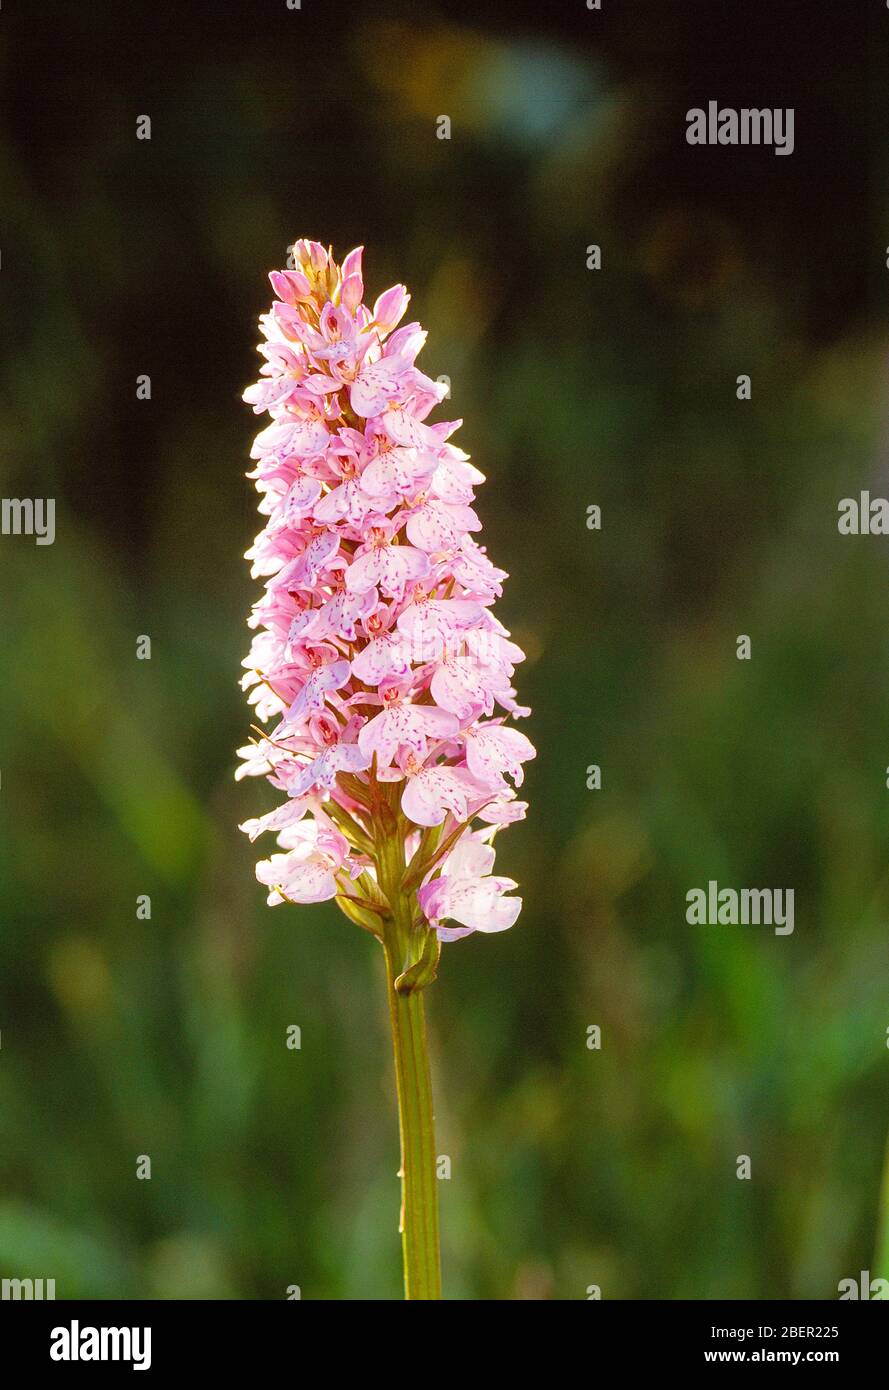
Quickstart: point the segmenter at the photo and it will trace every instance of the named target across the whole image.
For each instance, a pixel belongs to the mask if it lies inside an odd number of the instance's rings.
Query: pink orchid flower
[[[387,630],[392,620],[392,613],[386,603],[377,603],[363,618],[362,625],[368,639],[366,644],[352,660],[353,674],[368,685],[377,686],[388,677],[404,677],[410,668],[410,650],[402,634],[396,628],[394,632]]]
[[[425,554],[409,545],[396,543],[395,528],[392,521],[376,517],[371,521],[369,538],[357,550],[347,575],[347,587],[354,592],[363,592],[376,586],[388,597],[401,600],[407,583],[427,574],[430,562]]]
[[[440,739],[456,733],[460,725],[454,715],[433,705],[411,704],[404,687],[395,682],[383,682],[379,691],[383,707],[380,713],[371,719],[361,730],[358,737],[360,748],[369,756],[376,755],[378,771],[388,769],[400,749],[411,750],[420,760],[425,756],[428,738]]]
[[[285,718],[278,726],[274,736],[279,738],[299,727],[310,712],[323,709],[328,693],[341,689],[348,681],[350,674],[350,663],[346,660],[337,658],[336,648],[320,646],[311,650],[314,668],[302,685],[287,711]]]
[[[522,898],[503,896],[518,886],[511,878],[491,876],[496,854],[492,846],[471,833],[461,838],[446,860],[440,875],[419,889],[418,896],[422,907],[441,941],[452,941],[476,932],[491,933],[505,930],[513,925],[521,910]],[[458,927],[445,927],[440,924],[447,919],[459,923]]]
[[[415,824],[426,827],[440,826],[450,814],[456,822],[466,821],[471,803],[484,801],[487,793],[466,768],[442,764],[423,765],[412,751],[408,749],[401,762],[406,784],[401,799],[401,807],[407,817]]]
[[[267,901],[271,905],[287,901],[299,903],[318,903],[335,897],[341,890],[335,878],[347,863],[349,845],[344,836],[331,825],[324,826],[315,821],[299,821],[285,833],[292,846],[286,853],[273,855],[267,860],[259,862],[256,867],[257,880],[270,889]]]
[[[382,431],[374,435],[375,454],[361,476],[361,487],[373,500],[388,499],[391,507],[398,498],[412,497],[429,481],[438,466],[436,454],[421,449],[393,444],[387,435]]]
[[[389,338],[381,356],[374,359],[366,357],[349,387],[350,405],[356,413],[366,418],[378,415],[392,402],[402,400],[412,383],[405,381],[406,374],[424,343],[427,336],[416,323],[399,330]]]
[[[472,774],[487,786],[499,787],[505,784],[504,774],[511,776],[516,786],[522,785],[524,777],[522,763],[535,757],[536,751],[530,740],[519,730],[496,723],[477,724],[467,728],[463,735],[465,746],[467,766]]]

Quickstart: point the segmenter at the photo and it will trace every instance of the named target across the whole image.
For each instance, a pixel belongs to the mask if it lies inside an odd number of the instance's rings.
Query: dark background
[[[255,592],[241,556],[258,525],[244,470],[256,420],[238,397],[257,370],[255,321],[294,237],[364,246],[369,296],[402,279],[430,336],[423,367],[450,376],[461,441],[489,478],[478,499],[491,555],[513,574],[499,611],[529,654],[519,692],[534,708],[529,820],[501,840],[499,869],[520,879],[526,907],[513,932],[450,945],[430,998],[439,1137],[453,1176],[441,1185],[446,1293],[473,1298],[638,1298],[836,1297],[839,1279],[889,1267],[879,1195],[889,1106],[887,988],[889,669],[886,539],[838,536],[837,501],[865,489],[886,496],[887,11],[882,5],[658,3],[446,4],[260,0],[247,4],[7,4],[0,10],[0,465],[3,495],[57,498],[56,544],[0,536],[0,1140],[0,1276],[55,1277],[58,1296],[207,1297],[398,1297],[397,1141],[381,970],[371,942],[327,907],[267,911],[238,822],[272,805],[270,789],[231,778],[251,717],[236,684]],[[684,894],[713,878],[726,885],[795,888],[796,933],[687,925]],[[686,145],[685,110],[713,99],[725,106],[794,106],[795,152]],[[752,636],[753,660],[736,661],[737,634]],[[152,661],[135,660],[137,635],[152,636]],[[135,1180],[137,1155],[152,1156],[152,1181]],[[153,399],[136,401],[135,378],[150,373]],[[603,270],[586,270],[588,244],[602,245]],[[151,895],[151,921],[136,921],[136,895]],[[602,532],[585,527],[590,503],[604,508]],[[736,400],[738,374],[752,376],[752,401]],[[589,764],[602,765],[603,790],[586,790]],[[737,1155],[751,1155],[752,1180],[736,1180]],[[290,1023],[302,1027],[301,1051],[283,1046]],[[434,138],[438,115],[451,116],[452,140]],[[152,141],[135,139],[140,114],[151,115]],[[590,1024],[603,1029],[601,1052],[585,1047]]]

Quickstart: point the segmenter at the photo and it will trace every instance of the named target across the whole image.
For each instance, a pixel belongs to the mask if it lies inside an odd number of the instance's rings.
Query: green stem
[[[383,937],[389,1009],[394,1051],[401,1146],[402,1205],[400,1226],[402,1241],[406,1300],[436,1300],[441,1298],[438,1202],[433,1105],[422,989],[405,993],[396,989],[395,982],[416,956],[411,893],[404,893],[401,884],[405,869],[402,837],[393,835],[382,847],[380,858],[381,884],[390,906],[391,918],[385,923]]]

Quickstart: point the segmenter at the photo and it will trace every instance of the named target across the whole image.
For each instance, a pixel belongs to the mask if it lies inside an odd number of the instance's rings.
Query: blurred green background
[[[532,814],[500,841],[499,868],[520,879],[526,907],[514,931],[447,946],[430,1007],[439,1134],[453,1176],[441,1184],[446,1294],[453,1298],[636,1298],[836,1297],[838,1281],[875,1264],[888,1096],[889,604],[886,539],[837,535],[839,498],[888,492],[884,15],[785,2],[756,17],[702,0],[647,5],[346,3],[86,6],[48,2],[28,14],[3,5],[0,158],[0,464],[3,495],[57,498],[56,544],[0,537],[0,907],[0,1275],[56,1278],[58,1296],[281,1298],[296,1283],[305,1298],[399,1298],[397,1139],[382,971],[373,944],[329,907],[266,910],[238,822],[273,805],[271,788],[231,780],[251,716],[236,686],[255,586],[241,557],[257,527],[246,457],[257,422],[238,397],[257,370],[255,321],[295,236],[365,247],[370,296],[402,279],[430,336],[423,367],[450,376],[461,441],[489,478],[478,499],[491,555],[513,575],[499,611],[530,656],[518,679],[539,753],[526,782]],[[796,151],[688,148],[684,112],[713,98],[725,105],[796,106]],[[796,933],[686,925],[685,892],[713,878],[726,885],[795,888]],[[752,661],[735,660],[737,634],[752,636]],[[751,1155],[752,1181],[736,1180],[736,1155]],[[136,1181],[137,1155],[151,1155],[152,1181]],[[152,141],[135,140],[139,114],[152,116]],[[152,400],[136,401],[138,374],[151,374]],[[752,401],[736,400],[738,374],[752,376]],[[138,635],[152,637],[152,660],[136,661]],[[592,503],[605,513],[601,533],[585,528]],[[151,895],[151,920],[136,920],[137,895]],[[300,1025],[302,1050],[286,1050],[287,1025]],[[602,270],[586,269],[588,245],[602,246]],[[435,138],[438,115],[451,116],[451,141]],[[585,787],[590,764],[602,766],[602,790]]]

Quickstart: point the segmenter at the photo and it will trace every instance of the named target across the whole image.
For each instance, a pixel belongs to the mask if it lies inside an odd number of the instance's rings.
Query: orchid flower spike
[[[380,856],[381,838],[398,837],[401,875],[412,883],[412,931],[432,932],[442,941],[502,929],[516,920],[521,900],[502,897],[516,885],[492,874],[491,828],[523,814],[514,790],[534,747],[506,718],[529,713],[516,704],[511,677],[523,655],[491,612],[505,577],[476,538],[481,526],[472,502],[483,476],[449,440],[459,422],[428,422],[445,389],[415,366],[426,335],[416,322],[399,328],[410,295],[398,284],[365,306],[361,247],[338,264],[318,242],[296,242],[290,268],[270,275],[276,297],[262,324],[260,379],[243,398],[271,421],[255,438],[252,472],[266,523],[247,555],[265,587],[250,620],[257,631],[244,666],[257,716],[271,727],[267,738],[242,750],[245,775],[263,775],[291,800],[263,820],[282,850],[256,867],[270,904],[335,898],[349,917],[380,936],[391,909]]]

